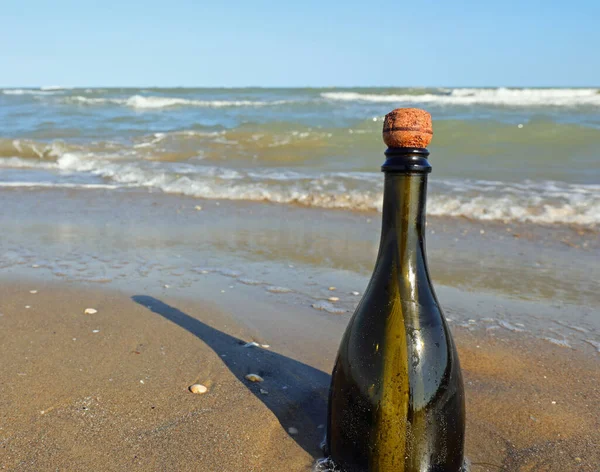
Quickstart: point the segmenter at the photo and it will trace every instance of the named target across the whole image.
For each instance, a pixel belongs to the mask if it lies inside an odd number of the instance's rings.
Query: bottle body
[[[435,295],[428,273],[424,239],[425,205],[427,172],[386,172],[382,234],[378,258],[371,281],[344,334],[332,376],[326,441],[328,453],[336,466],[345,472],[459,472],[463,463],[464,423],[464,393],[458,357],[449,329]]]

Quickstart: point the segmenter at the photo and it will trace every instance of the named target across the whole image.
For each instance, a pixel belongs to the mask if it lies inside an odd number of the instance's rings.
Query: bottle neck
[[[384,187],[384,196],[382,218],[382,243],[390,237],[397,239],[401,246],[414,247],[423,240],[426,214],[426,200],[427,174],[417,174],[394,172],[386,172]]]
[[[427,175],[432,170],[426,158],[429,153],[424,149],[415,149],[397,148],[386,151],[387,161],[381,168],[385,173],[384,195],[381,240],[378,260],[392,260],[404,287],[402,291],[409,298],[415,298],[417,286],[424,284],[430,285],[425,252],[425,228]]]
[[[427,180],[427,176],[431,171],[431,167],[427,159],[429,153],[427,149],[417,148],[389,148],[385,154],[387,159],[381,169],[385,174],[381,248],[383,249],[385,240],[392,236],[398,241],[400,247],[415,249],[417,245],[423,245],[425,222],[425,215]]]

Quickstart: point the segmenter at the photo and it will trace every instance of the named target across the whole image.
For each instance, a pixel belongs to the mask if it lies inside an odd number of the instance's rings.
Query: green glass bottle
[[[343,336],[331,381],[326,442],[326,452],[337,469],[348,472],[459,472],[463,465],[465,417],[463,383],[456,349],[448,326],[435,294],[428,271],[425,248],[425,213],[427,177],[431,169],[427,159],[429,153],[425,147],[431,138],[431,121],[428,113],[414,109],[398,109],[385,117],[384,138],[389,147],[386,152],[387,159],[382,167],[385,177],[382,229],[379,252],[371,280]]]

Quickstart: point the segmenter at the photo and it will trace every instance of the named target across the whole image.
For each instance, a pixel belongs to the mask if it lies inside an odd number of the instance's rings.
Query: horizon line
[[[490,85],[459,85],[455,86],[443,85],[360,85],[353,86],[347,85],[329,85],[317,86],[313,85],[301,86],[285,86],[279,85],[275,86],[259,85],[228,86],[198,85],[174,85],[172,86],[166,85],[52,85],[0,85],[0,89],[49,89],[50,92],[52,88],[59,89],[82,89],[89,88],[96,89],[100,88],[107,89],[138,89],[142,88],[155,89],[331,89],[375,89],[379,88],[398,89],[441,89],[445,88],[452,89],[465,89],[469,88],[478,89],[524,89],[528,88],[549,89],[553,88],[560,89],[578,89],[593,88],[600,89],[600,85]]]

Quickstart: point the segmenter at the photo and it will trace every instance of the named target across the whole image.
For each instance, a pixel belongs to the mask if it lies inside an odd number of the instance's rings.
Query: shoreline
[[[254,471],[309,470],[319,453],[330,369],[347,319],[270,299],[268,304],[233,291],[230,296],[243,313],[200,299],[183,298],[156,288],[142,292],[130,287],[117,290],[80,284],[20,280],[3,283],[0,289],[0,352],[5,362],[0,365],[2,417],[0,466],[10,471],[67,467],[109,470],[187,470]],[[589,413],[600,409],[598,358],[508,331],[500,333],[452,326],[463,370],[467,400],[467,454],[473,471],[555,471],[578,470],[594,472],[599,464],[600,421]],[[194,382],[208,386],[208,394],[196,396],[185,389]],[[243,377],[254,370],[266,380],[260,384],[249,383]],[[254,341],[269,348],[244,347],[244,343]],[[94,314],[83,314],[89,307],[99,310]],[[281,313],[275,327],[271,315]],[[298,434],[289,433],[288,428],[297,428]]]
[[[381,215],[248,202],[213,201],[141,191],[122,192],[62,190],[0,191],[5,204],[0,210],[0,226],[5,231],[0,246],[0,393],[0,469],[23,471],[67,468],[113,470],[204,470],[230,472],[309,471],[320,454],[330,372],[342,333],[368,281],[376,255]],[[531,472],[579,470],[597,472],[600,423],[591,412],[600,410],[599,382],[600,322],[597,309],[599,297],[593,282],[600,277],[595,258],[600,246],[596,233],[573,229],[431,217],[427,227],[427,248],[433,282],[458,346],[467,396],[467,453],[472,472],[505,470]],[[206,395],[194,395],[186,389],[196,382],[208,387]],[[263,376],[263,384],[250,384],[244,377],[251,372]],[[96,308],[97,313],[85,315],[85,308]],[[253,341],[260,347],[243,347]]]
[[[346,311],[352,312],[358,299],[349,292],[362,292],[371,274],[379,243],[380,215],[249,202],[213,201],[141,191],[116,192],[61,190],[0,192],[5,204],[0,211],[0,222],[4,235],[0,248],[4,256],[0,261],[2,272],[17,277],[36,277],[103,284],[113,287],[135,283],[143,287],[168,285],[184,296],[204,293],[205,274],[229,276],[232,282],[255,284],[262,290],[269,286],[282,286],[290,291],[287,298],[294,302],[327,301],[329,286],[338,286],[344,293],[339,302]],[[463,297],[479,304],[500,304],[496,298],[509,301],[502,319],[510,323],[524,323],[539,335],[554,337],[548,330],[556,320],[586,330],[577,332],[568,328],[561,336],[590,334],[596,336],[600,330],[600,320],[595,316],[600,300],[594,281],[600,279],[600,267],[595,262],[600,254],[600,240],[596,232],[523,224],[488,223],[430,217],[426,233],[429,265],[432,279],[443,301],[446,292],[451,300]],[[546,315],[523,320],[537,303],[543,304]],[[468,322],[471,317],[457,317],[456,322]],[[229,290],[229,284],[217,288]]]

